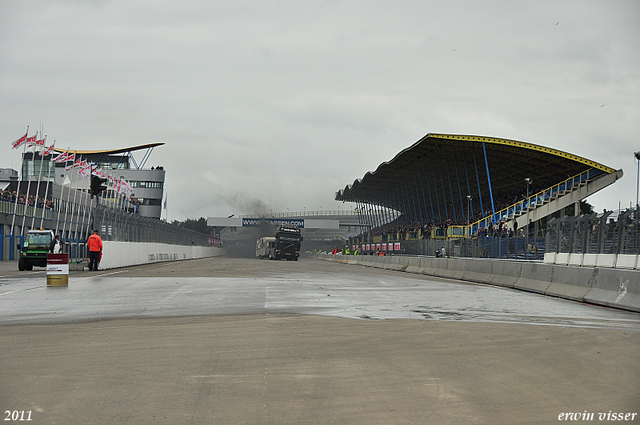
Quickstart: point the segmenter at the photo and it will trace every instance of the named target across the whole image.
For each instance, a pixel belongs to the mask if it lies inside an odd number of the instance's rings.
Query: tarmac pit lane
[[[72,277],[68,287],[52,288],[35,284],[34,279],[23,279],[7,284],[0,279],[0,324],[64,323],[134,317],[165,317],[267,313],[311,314],[364,320],[401,319],[510,323],[614,329],[640,331],[640,314],[573,302],[515,290],[398,273],[393,274],[351,273],[347,267],[341,273],[329,274],[316,271],[278,274],[248,278],[220,277],[127,277],[120,271],[107,271],[98,275],[80,274]]]

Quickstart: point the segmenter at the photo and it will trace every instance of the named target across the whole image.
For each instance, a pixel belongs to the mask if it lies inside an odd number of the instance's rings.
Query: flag
[[[54,152],[54,145],[52,145],[48,147],[45,147],[45,150],[41,152],[39,152],[39,155],[43,156],[50,155]]]
[[[44,137],[43,139],[36,140],[35,136],[31,138],[28,138],[26,143],[28,143],[27,146],[28,147],[35,146],[33,145],[40,147],[40,146],[44,147],[45,145],[45,141]]]
[[[52,162],[61,163],[59,162],[64,162],[67,157],[68,157],[69,153],[68,149],[66,152],[62,153],[51,159]]]
[[[166,211],[167,207],[167,203],[168,195],[165,195],[164,205],[163,207]]]
[[[27,143],[27,147],[35,146],[37,138],[37,132],[36,135],[29,137],[25,140],[26,145]]]
[[[26,142],[27,139],[28,129],[27,127],[27,131],[24,136],[21,137],[12,143],[12,147],[13,149],[17,148]]]
[[[80,169],[79,174],[82,176],[87,177],[89,176],[91,172],[90,170],[90,166],[88,165]]]

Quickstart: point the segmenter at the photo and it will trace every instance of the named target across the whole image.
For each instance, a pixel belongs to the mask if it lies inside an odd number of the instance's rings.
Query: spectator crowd
[[[54,207],[54,203],[50,200],[38,197],[37,199],[34,195],[27,196],[21,192],[12,191],[4,190],[0,190],[0,200],[12,203],[15,203],[17,198],[18,205],[34,206],[38,208],[44,208],[52,210]]]

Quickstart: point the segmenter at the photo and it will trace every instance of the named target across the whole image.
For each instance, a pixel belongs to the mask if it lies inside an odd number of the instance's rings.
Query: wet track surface
[[[578,303],[515,290],[341,264],[309,259],[295,263],[262,261],[254,259],[218,259],[151,265],[127,269],[71,273],[68,287],[46,287],[46,274],[32,271],[30,275],[0,274],[0,324],[28,324],[63,323],[131,317],[163,317],[265,313],[290,313],[323,315],[356,319],[410,319],[513,323],[640,330],[640,314]],[[199,273],[192,270],[213,264],[217,264],[216,269]],[[207,277],[188,274],[212,274]],[[145,272],[158,275],[144,277]]]
[[[15,263],[0,263],[0,411],[30,413],[33,424],[250,424],[447,424],[476,424],[499,425],[555,423],[564,412],[615,412],[636,417],[624,423],[640,423],[640,358],[640,314],[557,299],[520,291],[305,258],[295,263],[219,257],[210,259],[157,264],[95,272],[71,272],[68,287],[47,288],[45,271],[17,272]]]

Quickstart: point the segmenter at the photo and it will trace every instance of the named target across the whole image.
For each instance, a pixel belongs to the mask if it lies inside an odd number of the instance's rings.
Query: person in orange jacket
[[[102,241],[99,235],[97,230],[94,230],[92,235],[88,239],[87,244],[89,248],[89,271],[97,271],[99,263],[101,258],[103,246]]]

